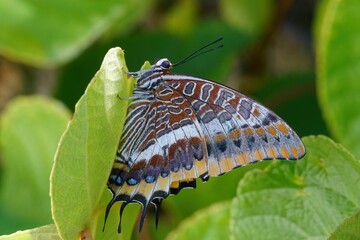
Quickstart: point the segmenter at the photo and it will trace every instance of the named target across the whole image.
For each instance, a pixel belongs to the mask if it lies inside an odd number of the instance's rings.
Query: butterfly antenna
[[[222,37],[221,37],[202,47],[196,51],[194,52],[184,59],[172,65],[174,66],[174,67],[185,63],[189,61],[194,58],[206,53],[216,50],[224,46],[225,45],[219,45],[215,47],[210,49],[204,50],[205,49],[212,45],[213,45],[218,42],[222,40],[224,38]]]

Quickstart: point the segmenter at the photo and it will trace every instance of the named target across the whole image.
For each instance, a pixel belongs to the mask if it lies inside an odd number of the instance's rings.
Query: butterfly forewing
[[[114,165],[109,180],[108,185],[113,194],[113,198],[107,208],[107,215],[113,203],[120,201],[124,202],[121,213],[127,203],[138,202],[144,206],[140,224],[140,230],[144,220],[147,207],[151,203],[159,207],[162,199],[166,198],[169,194],[175,194],[185,187],[195,187],[195,178],[201,178],[204,182],[211,176],[217,176],[225,173],[237,167],[262,160],[279,159],[298,159],[304,156],[305,148],[299,137],[281,118],[265,107],[235,90],[208,80],[189,76],[162,73],[155,76],[149,77],[149,82],[155,86],[147,89],[146,97],[135,98],[128,109],[128,114]],[[138,92],[143,89],[138,88],[134,92]]]
[[[303,144],[300,139],[292,129],[279,117],[271,111],[253,100],[238,92],[225,86],[206,80],[184,75],[166,75],[163,78],[168,85],[178,92],[182,94],[192,106],[197,116],[198,121],[201,123],[208,147],[209,159],[213,155],[216,160],[221,162],[223,158],[231,157],[236,160],[236,165],[242,165],[253,161],[257,161],[267,159],[298,159],[302,157],[305,152]],[[247,154],[247,158],[242,156]]]

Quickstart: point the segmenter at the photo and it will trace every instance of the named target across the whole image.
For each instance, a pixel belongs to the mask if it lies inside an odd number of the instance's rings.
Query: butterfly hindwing
[[[172,91],[166,94],[164,93],[159,94],[158,99],[147,102],[142,100],[140,105],[134,101],[128,110],[128,115],[116,159],[109,180],[108,185],[113,194],[113,203],[117,201],[121,201],[125,203],[138,202],[142,204],[143,208],[143,214],[141,220],[141,226],[143,222],[148,204],[152,203],[159,207],[161,200],[165,198],[170,194],[176,194],[183,188],[189,187],[194,189],[195,185],[195,179],[205,173],[207,168],[205,160],[207,154],[205,148],[205,143],[204,138],[201,134],[201,128],[197,122],[195,113],[191,110],[191,106],[177,93]],[[144,116],[140,121],[138,115]],[[145,104],[148,106],[147,108],[140,106]],[[133,125],[127,124],[133,121]]]

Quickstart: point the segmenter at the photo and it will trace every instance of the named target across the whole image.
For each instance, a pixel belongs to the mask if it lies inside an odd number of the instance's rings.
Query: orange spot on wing
[[[267,129],[267,130],[271,135],[276,136],[277,135],[277,131],[276,130],[273,126],[269,126]]]
[[[194,165],[193,169],[194,168],[196,168],[196,169],[198,176],[195,177],[198,177],[206,172],[207,172],[207,167],[206,162],[207,164],[207,159],[202,159],[204,160],[195,160]]]
[[[265,155],[263,151],[258,149],[258,150],[253,151],[253,154],[254,160],[263,160],[265,157]]]
[[[218,176],[221,172],[219,166],[217,162],[218,161],[214,159],[214,160],[210,162],[209,167],[209,171],[208,169],[209,176]]]
[[[217,134],[212,137],[215,142],[219,142],[225,140],[226,138],[227,137],[223,134]]]
[[[260,116],[260,112],[259,112],[258,108],[255,108],[253,112],[253,114],[255,117],[259,117]]]
[[[245,165],[249,163],[251,159],[249,154],[247,153],[239,153],[237,156],[237,164],[238,166]]]
[[[180,184],[180,182],[178,181],[174,181],[176,182],[172,182],[170,185],[170,188],[179,188]]]
[[[277,127],[283,134],[288,134],[289,133],[289,129],[288,128],[285,124],[281,123],[279,123],[278,122]]]
[[[239,139],[241,135],[241,133],[240,129],[234,129],[234,130],[228,133],[229,137],[229,138],[234,139]]]
[[[247,136],[253,135],[253,130],[251,128],[247,127],[248,128],[244,128],[243,131],[244,135]]]
[[[287,158],[291,157],[290,156],[290,155],[287,149],[285,148],[287,147],[280,147],[280,152],[282,156],[282,157]]]
[[[292,146],[290,148],[293,156],[296,158],[299,158],[299,154],[296,148]]]
[[[196,178],[187,178],[182,180],[174,182],[173,181],[170,185],[170,188],[174,189],[178,189],[180,187],[181,183],[187,183],[192,181]]]
[[[233,158],[224,158],[219,161],[221,170],[221,173],[225,173],[231,170],[236,166]]]
[[[255,130],[256,134],[261,135],[259,136],[263,137],[265,136],[265,132],[263,128],[259,128]]]
[[[275,148],[274,147],[270,147],[268,148],[267,149],[267,154],[269,157],[270,158],[274,158],[274,160],[277,156],[277,152]]]

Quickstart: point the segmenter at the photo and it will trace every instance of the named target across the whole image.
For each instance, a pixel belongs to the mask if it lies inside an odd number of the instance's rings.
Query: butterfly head
[[[191,60],[192,59],[201,55],[220,48],[224,45],[219,45],[213,48],[205,50],[205,49],[222,40],[222,36],[214,41],[202,47],[188,56],[182,60],[173,64],[166,58],[163,58],[156,61],[154,65],[147,69],[132,73],[129,74],[138,79],[136,86],[143,90],[153,90],[158,84],[162,82],[162,75],[168,74],[173,67],[181,65]]]
[[[162,80],[161,76],[165,74],[168,74],[173,65],[167,58],[163,58],[158,60],[157,60],[154,65],[153,64],[150,68],[137,72],[134,76],[138,78],[137,83],[137,87],[146,90],[150,90],[157,86]]]
[[[164,58],[157,60],[155,64],[153,66],[154,68],[158,68],[160,70],[164,72],[168,72],[173,66],[173,65],[167,58]]]

